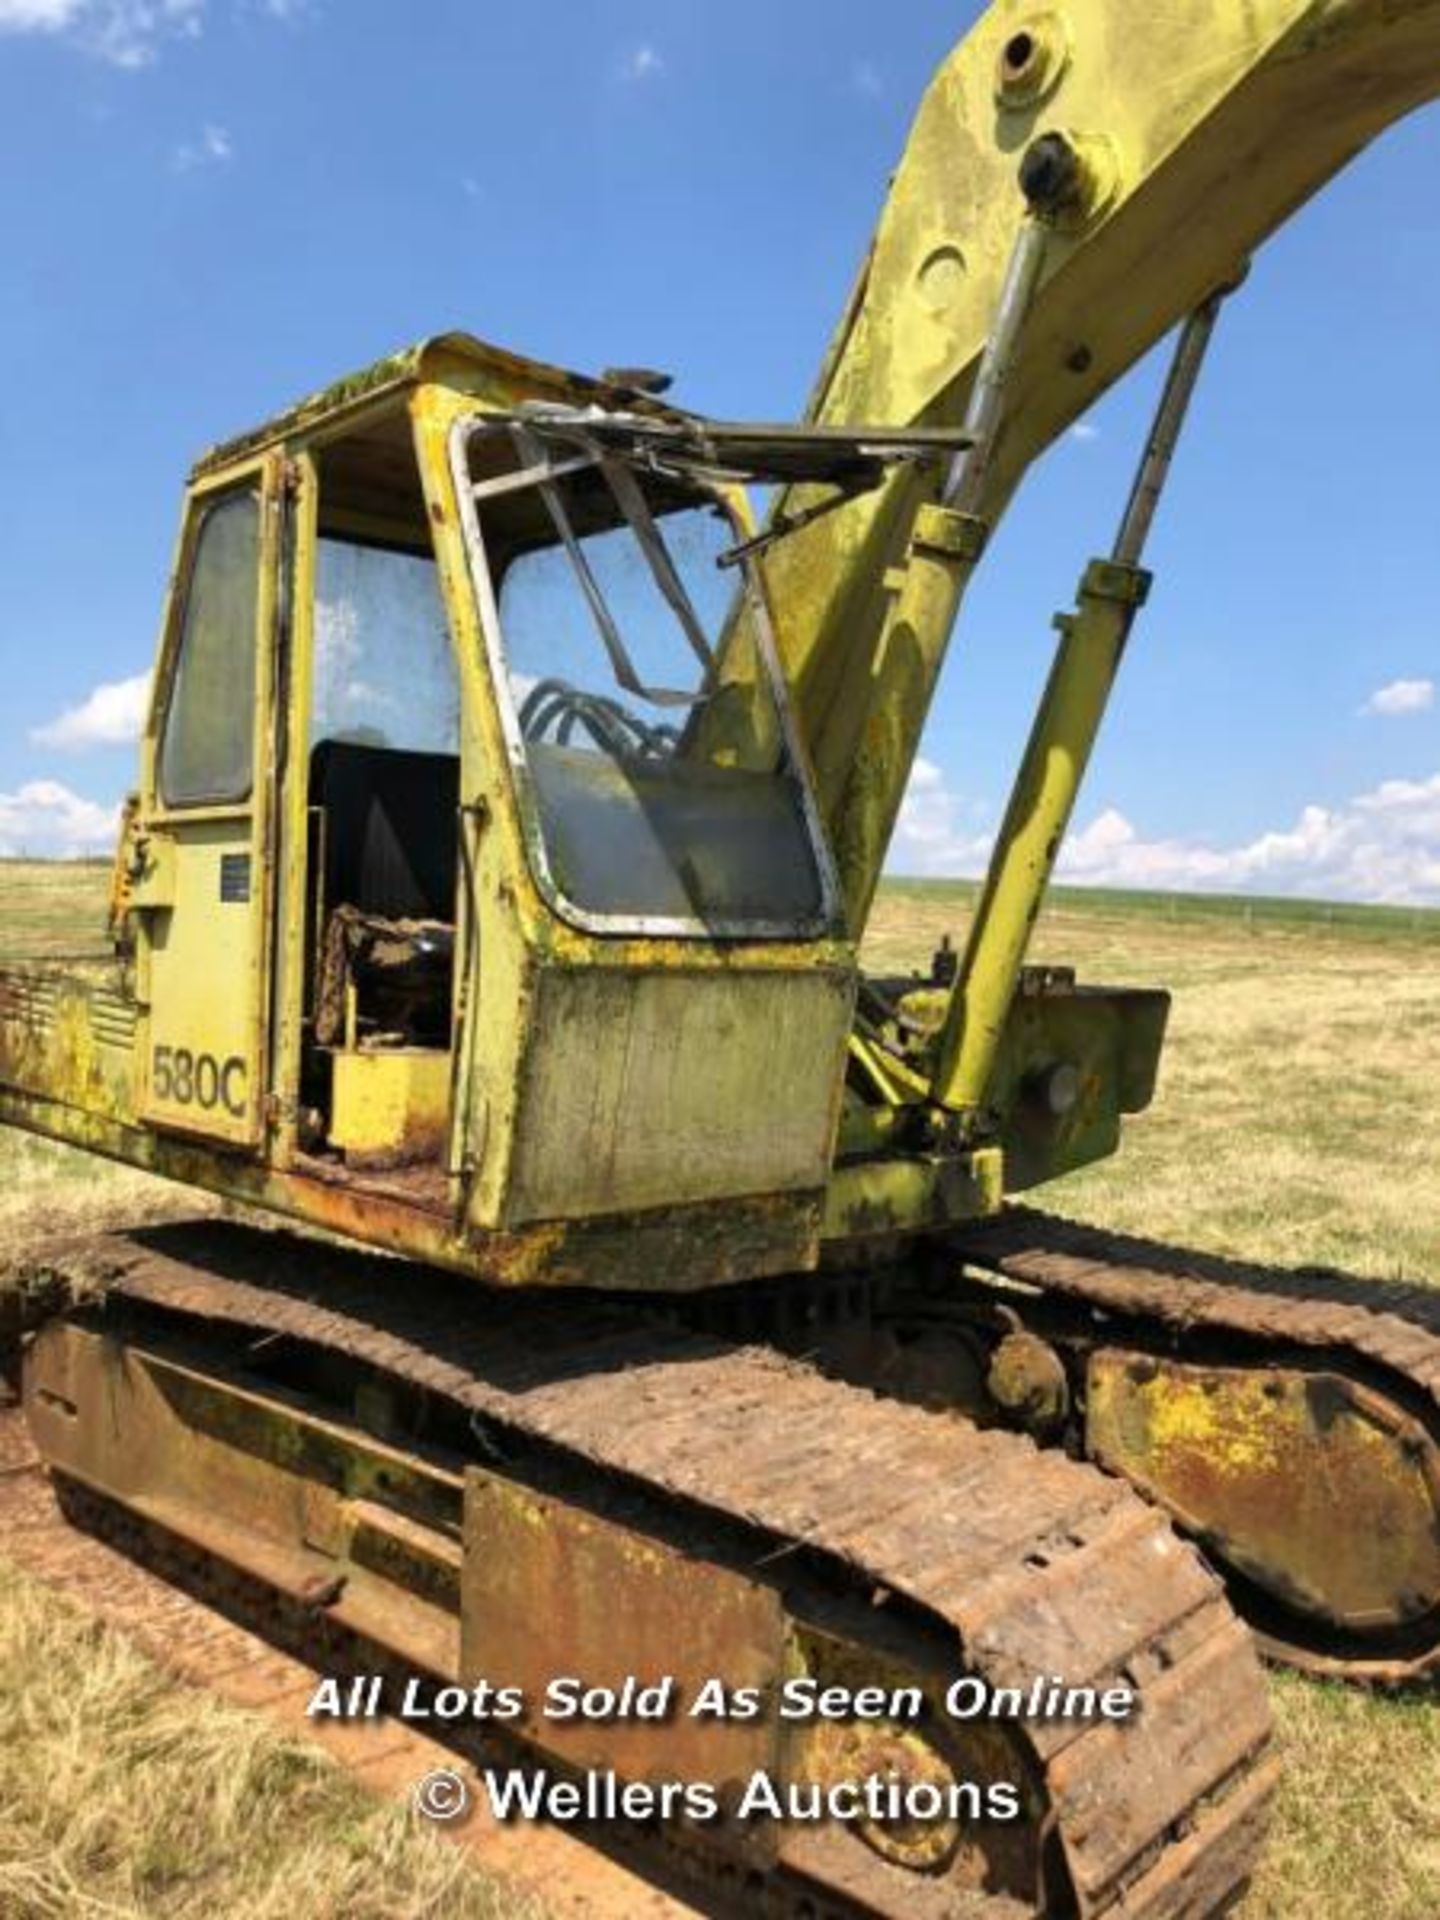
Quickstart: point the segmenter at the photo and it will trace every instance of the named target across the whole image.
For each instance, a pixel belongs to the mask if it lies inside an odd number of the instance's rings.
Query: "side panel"
[[[157,1124],[251,1146],[258,1140],[263,1091],[261,1068],[261,928],[252,819],[248,814],[227,820],[178,824],[173,828],[175,886],[174,907],[149,917],[149,1013],[143,1074],[142,1116]]]
[[[510,1222],[567,1218],[760,1194],[818,1190],[827,1182],[852,1002],[850,975],[840,970],[801,974],[592,970],[542,972],[534,1001],[533,1027],[521,1075],[510,1198]]]
[[[137,1008],[119,981],[108,974],[90,980],[41,967],[0,968],[0,1086],[47,1097],[64,1106],[128,1123],[133,1113],[133,1059]]]
[[[1120,1148],[1122,1116],[1144,1111],[1153,1096],[1171,999],[1163,990],[1071,987],[1016,994],[1002,1034],[988,1103],[1000,1117],[1000,1137],[1005,1156],[1005,1190],[1012,1195],[1114,1154]]]
[[[694,1713],[704,1687],[721,1675],[728,1689],[774,1687],[786,1675],[788,1623],[777,1592],[702,1555],[687,1552],[560,1498],[473,1466],[466,1470],[460,1668],[462,1683],[519,1688],[527,1707],[516,1730],[581,1769],[615,1769],[631,1779],[741,1780],[758,1769],[775,1772],[782,1758],[773,1716],[727,1719]],[[544,1711],[553,1682],[569,1675],[619,1694],[636,1681],[670,1702],[669,1711],[629,1720],[564,1719]]]

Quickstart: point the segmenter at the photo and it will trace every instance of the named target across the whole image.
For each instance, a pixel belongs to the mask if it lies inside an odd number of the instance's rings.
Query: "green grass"
[[[1079,915],[1091,918],[1120,917],[1132,922],[1153,917],[1174,924],[1237,922],[1248,928],[1290,928],[1368,934],[1381,938],[1415,938],[1440,942],[1440,909],[1215,893],[1185,893],[1058,886],[1052,889],[1048,907],[1052,915]],[[890,900],[944,908],[967,916],[981,890],[978,881],[891,877],[884,882],[883,893]]]

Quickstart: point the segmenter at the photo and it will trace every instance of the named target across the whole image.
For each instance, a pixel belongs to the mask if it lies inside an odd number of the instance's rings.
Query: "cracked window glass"
[[[501,485],[477,501],[485,577],[512,734],[520,740],[532,819],[532,863],[555,904],[608,924],[780,935],[816,925],[826,902],[813,818],[782,720],[783,689],[746,598],[755,590],[743,569],[718,564],[741,535],[719,496],[687,479],[612,457],[589,459],[560,443],[481,433],[478,471]]]

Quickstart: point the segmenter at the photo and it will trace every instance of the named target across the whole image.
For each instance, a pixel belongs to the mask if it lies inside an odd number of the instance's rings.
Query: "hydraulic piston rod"
[[[853,765],[845,834],[835,848],[849,925],[858,931],[866,920],[903,793],[903,772],[928,710],[960,601],[982,556],[991,525],[982,508],[986,479],[1003,419],[1005,395],[1042,270],[1050,229],[1034,208],[1023,219],[1014,244],[991,331],[968,401],[964,426],[972,441],[951,464],[939,501],[919,508],[903,559],[886,577],[890,594],[882,642],[877,656],[875,717]]]
[[[1005,393],[1014,365],[1025,320],[1034,298],[1045,254],[1049,229],[1034,211],[1027,216],[1018,233],[1001,290],[994,323],[981,360],[967,406],[963,428],[972,436],[970,444],[955,457],[942,494],[942,505],[956,512],[973,516],[980,508],[986,475],[1003,417]]]
[[[1151,577],[1139,564],[1223,297],[1215,294],[1191,315],[1184,326],[1111,555],[1091,562],[1082,577],[1075,610],[1055,618],[1061,639],[994,851],[942,1030],[933,1090],[937,1103],[964,1118],[982,1116],[1003,1030],[1026,952],[1136,613],[1147,597]]]

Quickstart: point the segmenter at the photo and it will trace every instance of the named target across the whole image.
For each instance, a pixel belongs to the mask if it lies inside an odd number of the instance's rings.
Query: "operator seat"
[[[393,1035],[412,1045],[447,1046],[449,1038],[458,830],[459,760],[457,755],[411,751],[341,740],[323,740],[311,751],[309,800],[323,815],[323,870],[315,1033],[323,1045],[339,1042],[344,1026],[344,988],[347,980],[357,988],[362,1028]]]

